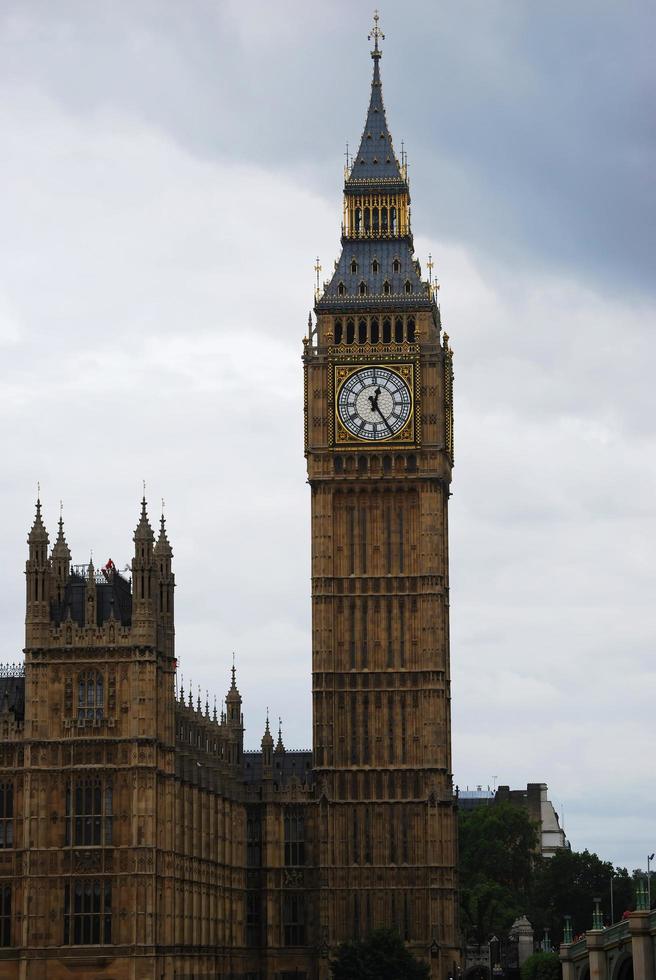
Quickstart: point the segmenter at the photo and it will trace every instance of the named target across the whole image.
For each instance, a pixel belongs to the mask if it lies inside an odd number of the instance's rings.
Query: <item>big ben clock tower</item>
[[[380,79],[380,33],[376,14],[372,35],[373,76],[370,101],[360,147],[346,168],[341,256],[315,305],[316,319],[304,344],[306,449],[312,516],[313,747],[315,776],[320,797],[319,926],[324,949],[382,926],[392,926],[431,967],[432,977],[447,978],[458,961],[456,869],[456,814],[451,772],[448,543],[447,509],[453,462],[452,357],[430,282],[424,281],[413,251],[407,171],[403,155],[398,161],[386,120]]]

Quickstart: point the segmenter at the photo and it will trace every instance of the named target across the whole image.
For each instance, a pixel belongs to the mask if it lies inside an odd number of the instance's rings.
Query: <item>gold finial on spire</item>
[[[374,40],[374,50],[372,53],[372,58],[381,58],[381,53],[379,49],[379,40],[385,40],[385,36],[379,27],[379,23],[380,17],[377,9],[375,9],[373,19],[374,23],[371,32],[368,36],[368,40]]]

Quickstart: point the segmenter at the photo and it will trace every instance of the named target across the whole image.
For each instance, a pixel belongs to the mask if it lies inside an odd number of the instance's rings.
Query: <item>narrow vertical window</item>
[[[362,709],[363,717],[362,721],[363,735],[363,757],[362,761],[364,765],[370,765],[370,744],[369,740],[370,736],[369,727],[369,699],[367,693],[363,697],[363,704]]]
[[[290,867],[301,866],[305,865],[305,849],[304,816],[302,811],[296,809],[286,808],[284,819],[285,845],[285,866]]]
[[[359,835],[359,830],[358,811],[355,805],[352,809],[352,831],[353,853],[353,864],[359,864],[360,860]]]
[[[0,784],[0,848],[13,848],[14,844],[14,815],[13,811],[14,791],[13,782],[9,781]]]
[[[361,649],[360,662],[362,667],[366,669],[368,666],[368,606],[367,597],[361,599],[360,619],[361,635]]]
[[[407,338],[409,342],[415,342],[416,331],[414,319],[408,319],[407,328]]]
[[[384,319],[383,324],[383,343],[391,343],[391,321],[388,319]]]
[[[78,676],[78,719],[102,719],[104,711],[104,679],[102,673],[94,671],[87,671]]]
[[[395,321],[395,343],[403,343],[403,322],[401,318],[397,318]]]
[[[351,575],[355,574],[355,515],[353,507],[348,507],[348,536],[349,558],[349,574]]]
[[[403,509],[398,509],[398,540],[399,544],[398,549],[399,571],[402,575],[404,571],[404,516]]]
[[[405,694],[400,692],[400,703],[401,725],[401,761],[403,764],[406,760],[406,717]]]
[[[348,320],[346,327],[346,343],[351,345],[354,341],[355,331],[355,325],[353,320]]]
[[[11,946],[12,902],[12,888],[10,884],[4,884],[0,886],[0,946],[5,947]]]
[[[390,668],[393,666],[393,625],[392,604],[392,600],[388,598],[386,602],[387,624],[386,623],[387,641],[387,667]]]
[[[404,599],[400,597],[399,602],[399,665],[404,668],[405,665],[405,606]]]
[[[372,319],[370,327],[370,340],[373,345],[379,342],[379,324],[377,319]]]
[[[349,603],[349,643],[350,669],[354,670],[356,667],[356,618],[355,603],[352,599]]]
[[[342,332],[343,332],[341,320],[335,320],[334,341],[336,345],[340,344],[342,341]],[[340,284],[340,287],[343,288],[343,284]]]

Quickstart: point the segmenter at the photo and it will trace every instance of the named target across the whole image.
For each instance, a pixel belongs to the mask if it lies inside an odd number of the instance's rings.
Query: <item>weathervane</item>
[[[385,36],[379,28],[378,23],[380,18],[377,8],[374,12],[374,24],[371,32],[368,36],[368,40],[374,40],[374,52],[372,52],[372,56],[376,57],[380,57],[379,44],[379,40],[385,40]]]

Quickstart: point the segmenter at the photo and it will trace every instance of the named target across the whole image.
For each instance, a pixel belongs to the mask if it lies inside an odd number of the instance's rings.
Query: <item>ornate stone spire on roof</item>
[[[40,492],[36,502],[36,511],[34,520],[27,539],[29,544],[48,542],[49,538],[47,531],[42,520],[41,509]]]
[[[226,703],[234,702],[238,702],[241,704],[242,699],[236,684],[236,669],[234,661],[234,653],[233,656],[233,664],[231,670],[231,685],[228,693],[226,697]]]
[[[173,555],[172,549],[166,533],[166,525],[164,513],[162,512],[160,520],[160,529],[153,553],[158,557],[172,557]]]
[[[268,708],[267,709],[266,722],[264,735],[263,735],[261,743],[262,748],[272,748],[274,744],[273,738],[270,731],[269,717]]]
[[[154,543],[154,534],[147,515],[147,505],[144,491],[144,496],[142,497],[140,518],[134,533],[133,541]]]
[[[394,153],[391,135],[388,128],[382,94],[382,87],[380,73],[380,61],[382,54],[379,48],[379,39],[385,39],[378,26],[379,16],[377,10],[374,15],[374,26],[368,38],[374,41],[374,48],[371,53],[374,64],[370,101],[363,133],[357,154],[353,158],[345,186],[346,191],[360,189],[362,184],[400,185],[405,188],[406,182],[402,169]]]
[[[63,515],[60,505],[60,515],[58,523],[58,534],[52,549],[51,557],[54,559],[61,559],[65,561],[69,561],[71,557],[71,553],[66,540],[64,532]]]
[[[282,722],[280,716],[279,718],[278,739],[275,748],[275,753],[284,753],[285,749],[282,737]]]

